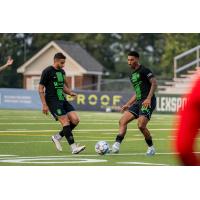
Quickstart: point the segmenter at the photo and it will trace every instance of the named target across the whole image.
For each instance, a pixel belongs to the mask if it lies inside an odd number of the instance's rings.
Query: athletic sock
[[[77,148],[77,145],[74,143],[70,145],[71,147],[71,149],[72,151]]]
[[[64,137],[64,133],[62,129],[58,134],[62,137]]]
[[[54,135],[54,138],[57,140],[61,140],[62,138],[62,136],[58,133]]]
[[[65,126],[63,128],[64,137],[65,136],[69,144],[70,145],[74,144],[74,140],[73,135],[71,131],[71,129],[69,125]]]
[[[74,124],[70,122],[70,127],[72,131],[77,125]]]
[[[72,131],[77,125],[74,124],[70,122],[70,127]],[[60,136],[63,137],[64,137],[64,133],[62,129],[59,133]]]
[[[116,140],[115,141],[121,144],[121,143],[124,138],[125,137],[118,134],[116,137]]]
[[[149,147],[153,146],[153,142],[151,137],[147,139],[145,137],[145,140],[146,142]]]

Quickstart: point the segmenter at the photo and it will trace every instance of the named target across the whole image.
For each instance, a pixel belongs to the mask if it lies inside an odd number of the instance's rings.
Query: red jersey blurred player
[[[200,158],[198,158],[197,154],[194,153],[195,149],[195,143],[199,132],[200,124],[200,78],[199,76],[191,90],[191,91],[187,96],[187,102],[183,110],[179,112],[179,116],[178,129],[176,132],[176,141],[175,146],[176,144],[176,150],[181,161],[183,165],[191,165],[195,166],[196,165],[200,165]]]

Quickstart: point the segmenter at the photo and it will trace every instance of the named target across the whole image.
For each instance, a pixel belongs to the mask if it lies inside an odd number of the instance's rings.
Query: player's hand
[[[151,107],[151,99],[148,98],[144,100],[142,104],[143,107],[146,108]]]
[[[125,111],[130,107],[126,104],[122,106],[120,112],[123,112]]]
[[[43,113],[47,115],[49,111],[49,109],[47,105],[43,105],[42,110]]]
[[[12,65],[14,60],[9,56],[7,61],[6,66],[8,66]]]
[[[77,98],[77,94],[73,92],[72,91],[69,95],[74,98]]]

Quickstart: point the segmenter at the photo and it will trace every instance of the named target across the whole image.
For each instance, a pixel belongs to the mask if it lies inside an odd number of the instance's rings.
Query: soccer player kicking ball
[[[112,153],[119,153],[120,145],[124,138],[127,130],[127,124],[133,120],[138,118],[138,127],[144,136],[146,142],[148,147],[146,154],[147,156],[151,156],[155,154],[155,148],[153,147],[153,143],[151,135],[149,131],[146,126],[149,121],[151,117],[152,113],[156,106],[156,98],[154,94],[157,87],[157,82],[154,76],[150,70],[139,63],[139,53],[133,51],[128,54],[128,64],[131,68],[130,79],[131,82],[135,91],[135,95],[131,97],[129,101],[123,106],[122,105],[121,111],[124,112],[119,122],[119,134],[117,135],[116,140],[112,147]]]
[[[58,151],[62,151],[62,147],[60,141],[64,135],[71,147],[72,154],[77,154],[84,150],[86,146],[79,146],[75,143],[72,131],[79,123],[79,118],[75,111],[74,107],[66,100],[64,93],[76,98],[76,93],[74,93],[68,88],[67,84],[67,80],[65,72],[62,68],[64,67],[66,57],[61,53],[57,53],[54,57],[54,65],[50,66],[43,70],[40,81],[39,86],[39,94],[41,99],[42,105],[42,110],[44,114],[48,114],[48,111],[50,111],[54,118],[59,121],[63,128],[60,132],[52,136],[52,140],[55,144]]]

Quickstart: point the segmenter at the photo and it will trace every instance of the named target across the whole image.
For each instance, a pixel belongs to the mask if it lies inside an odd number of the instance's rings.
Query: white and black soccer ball
[[[108,143],[105,141],[98,141],[95,146],[95,149],[96,153],[101,154],[99,155],[103,155],[110,152],[110,148]]]

